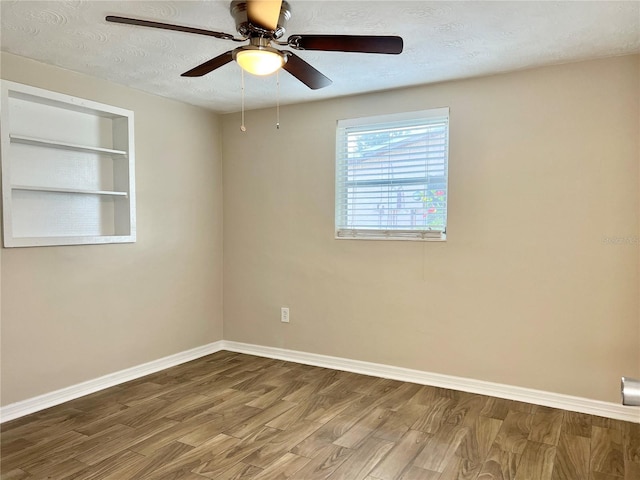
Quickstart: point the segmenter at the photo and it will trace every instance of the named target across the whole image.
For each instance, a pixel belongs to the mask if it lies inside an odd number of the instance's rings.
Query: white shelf
[[[132,111],[29,86],[1,80],[1,119],[0,140],[2,168],[2,186],[4,247],[22,247],[136,242],[134,117]]]
[[[120,156],[126,156],[128,152],[121,150],[117,150],[90,146],[80,145],[32,137],[14,134],[9,135],[11,143],[17,143],[35,146],[53,148],[76,151],[102,154]]]
[[[14,190],[31,191],[46,192],[61,193],[84,194],[94,195],[117,196],[127,197],[129,192],[117,191],[93,190],[55,187],[37,186],[14,185],[10,188]]]

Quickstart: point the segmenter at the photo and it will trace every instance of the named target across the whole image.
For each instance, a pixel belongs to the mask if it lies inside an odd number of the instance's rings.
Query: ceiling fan
[[[289,47],[296,50],[308,50],[388,54],[401,54],[403,47],[403,39],[398,36],[326,35],[290,35],[286,41],[278,40],[285,34],[285,25],[292,15],[289,2],[281,0],[240,0],[230,2],[230,12],[234,19],[239,37],[226,33],[191,27],[117,16],[107,16],[105,21],[117,23],[163,29],[203,35],[226,40],[249,43],[226,52],[199,65],[181,75],[185,77],[197,77],[205,75],[235,60],[244,70],[257,75],[268,75],[282,68],[313,90],[329,86],[332,81],[308,63],[291,51],[277,49],[273,45]]]

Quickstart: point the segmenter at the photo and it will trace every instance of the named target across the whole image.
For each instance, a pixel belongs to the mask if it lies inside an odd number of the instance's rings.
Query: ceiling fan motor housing
[[[245,37],[266,36],[272,39],[279,39],[284,35],[286,22],[291,18],[291,9],[288,1],[283,1],[281,7],[276,29],[273,31],[265,29],[257,25],[251,23],[248,18],[247,7],[247,1],[235,0],[230,3],[230,11],[235,21],[237,30],[239,34]]]

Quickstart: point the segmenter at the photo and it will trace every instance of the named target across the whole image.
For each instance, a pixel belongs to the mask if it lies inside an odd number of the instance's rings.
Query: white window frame
[[[445,241],[448,204],[448,168],[449,146],[449,107],[443,107],[419,111],[337,120],[336,136],[335,238],[340,239],[399,240],[428,241]],[[446,206],[444,214],[444,228],[438,229],[429,227],[420,229],[366,228],[352,227],[348,225],[348,213],[345,205],[347,182],[346,176],[347,166],[347,136],[359,131],[374,130],[382,130],[394,127],[441,124],[446,123],[446,137],[444,143],[444,171],[445,197]],[[425,191],[430,184],[426,173],[424,186]],[[393,185],[393,180],[389,180],[389,185]]]

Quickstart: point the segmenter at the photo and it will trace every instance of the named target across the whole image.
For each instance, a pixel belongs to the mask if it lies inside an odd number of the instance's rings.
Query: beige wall
[[[636,55],[282,108],[281,129],[276,131],[274,110],[247,112],[247,133],[239,132],[239,115],[216,116],[207,111],[3,53],[1,77],[135,110],[136,122],[138,240],[136,244],[3,249],[1,253],[1,318],[2,406],[222,339],[222,184],[224,178],[224,339],[333,355],[618,402],[619,375],[640,376],[640,249],[637,243],[605,244],[604,238],[637,238],[640,231],[640,59]],[[442,106],[451,107],[449,240],[444,243],[333,240],[334,136],[336,119]],[[291,324],[279,323],[279,306],[291,307]]]
[[[126,244],[4,249],[2,253],[2,314],[1,321],[2,405],[8,404],[222,339],[222,204],[220,118],[208,111],[11,55],[2,53],[1,74],[3,78],[130,109],[135,111],[138,241],[134,244]]]
[[[338,356],[609,401],[618,403],[620,375],[640,377],[639,249],[637,244],[606,245],[605,237],[637,238],[639,227],[640,57],[628,56],[281,108],[281,130],[274,129],[274,110],[251,111],[246,114],[247,133],[239,132],[239,114],[223,116],[224,240],[224,339]],[[334,140],[336,119],[450,106],[450,201],[447,243],[335,240],[333,236],[334,208]],[[279,307],[290,306],[291,324],[279,323]]]

